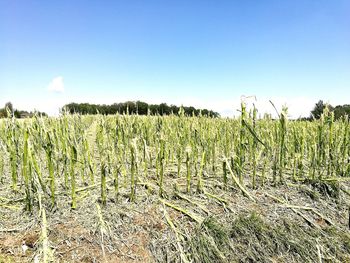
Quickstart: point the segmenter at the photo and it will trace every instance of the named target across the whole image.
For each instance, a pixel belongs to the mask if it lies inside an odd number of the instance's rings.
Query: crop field
[[[285,107],[274,120],[267,115],[259,118],[256,108],[248,111],[242,103],[241,115],[233,119],[185,116],[181,111],[179,116],[95,115],[63,115],[59,117],[35,117],[19,121],[13,117],[0,121],[0,262],[350,262],[349,208],[350,204],[350,126],[348,117],[335,121],[332,113],[326,109],[319,120],[311,121],[288,120]]]

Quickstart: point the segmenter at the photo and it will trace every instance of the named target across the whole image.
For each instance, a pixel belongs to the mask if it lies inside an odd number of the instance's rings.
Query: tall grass
[[[31,210],[36,202],[38,189],[32,186],[35,179],[43,193],[42,198],[54,205],[61,201],[58,194],[65,193],[70,194],[72,209],[78,206],[76,193],[78,188],[100,185],[102,204],[107,205],[109,198],[109,188],[114,188],[115,199],[118,200],[120,191],[129,191],[129,201],[136,201],[136,190],[140,183],[156,186],[160,197],[166,197],[170,185],[184,186],[178,190],[193,194],[205,192],[206,186],[216,182],[228,190],[230,184],[237,184],[232,178],[237,179],[240,186],[245,189],[245,185],[258,189],[261,184],[283,182],[290,179],[295,181],[307,179],[320,180],[349,176],[350,170],[349,160],[350,156],[350,126],[348,117],[335,121],[333,114],[326,108],[320,119],[309,122],[294,120],[289,122],[287,108],[277,111],[279,117],[276,121],[267,115],[259,118],[255,107],[248,113],[246,104],[242,102],[240,117],[230,119],[186,116],[182,113],[178,116],[143,116],[127,115],[101,116],[63,115],[57,118],[35,117],[22,122],[12,118],[5,119],[0,126],[0,153],[4,156],[0,160],[0,184],[8,185],[19,195],[23,194],[26,209]],[[168,180],[172,180],[172,184],[167,184]],[[196,191],[191,190],[193,184]]]

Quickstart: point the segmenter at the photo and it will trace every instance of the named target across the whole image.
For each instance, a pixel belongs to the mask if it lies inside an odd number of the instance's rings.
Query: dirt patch
[[[51,248],[55,250],[55,261],[58,262],[136,262],[151,262],[152,255],[148,249],[149,243],[149,236],[146,232],[136,233],[126,237],[127,240],[132,240],[131,245],[124,243],[119,250],[111,251],[105,246],[103,253],[100,241],[100,236],[91,232],[73,220],[67,223],[60,223],[55,225],[50,229],[48,237],[50,241]],[[40,249],[40,235],[37,230],[26,233],[2,233],[0,236],[0,262],[29,262],[33,259]],[[144,224],[138,218],[134,221]],[[157,228],[159,225],[151,225],[151,227]]]
[[[21,233],[0,233],[0,262],[28,262],[28,259],[33,257],[34,252],[36,248],[35,247],[39,238],[38,232],[32,231],[33,232]]]

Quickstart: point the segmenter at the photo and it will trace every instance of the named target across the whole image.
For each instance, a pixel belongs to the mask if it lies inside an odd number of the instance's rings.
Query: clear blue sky
[[[152,1],[34,1],[0,0],[0,106],[11,100],[16,108],[45,110],[52,114],[58,112],[58,107],[69,102],[109,103],[130,100],[143,100],[147,102],[163,102],[212,108],[224,114],[232,114],[238,106],[241,95],[256,95],[262,111],[269,110],[268,100],[272,99],[279,105],[286,103],[289,107],[291,116],[306,115],[317,100],[322,99],[333,104],[350,103],[350,1],[345,0],[233,1],[186,0]]]

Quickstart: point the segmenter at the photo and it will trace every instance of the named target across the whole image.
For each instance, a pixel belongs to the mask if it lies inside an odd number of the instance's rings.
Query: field
[[[333,114],[326,109],[321,118],[312,122],[288,120],[286,108],[279,113],[278,120],[267,116],[258,118],[255,108],[248,112],[242,103],[241,116],[233,119],[184,116],[181,112],[179,116],[95,115],[63,115],[57,118],[39,117],[23,120],[5,119],[0,122],[0,262],[350,262],[349,206],[350,184],[350,126],[347,118],[335,121]]]

